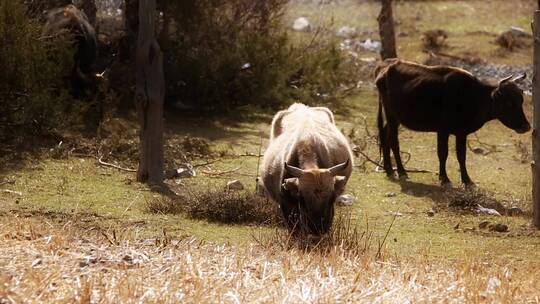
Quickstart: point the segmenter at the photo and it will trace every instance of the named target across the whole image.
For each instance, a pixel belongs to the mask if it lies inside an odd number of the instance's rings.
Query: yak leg
[[[389,126],[387,122],[382,129],[382,134],[380,137],[382,151],[383,157],[383,167],[388,177],[392,177],[393,175],[393,171],[392,164],[390,156],[389,133]]]
[[[405,179],[408,177],[401,160],[399,143],[398,134],[398,130],[399,124],[393,122],[388,124],[389,131],[388,129],[388,131],[390,140],[390,144],[396,163],[398,173],[399,177]]]
[[[467,172],[466,165],[466,147],[467,135],[456,135],[456,148],[457,158],[459,163],[461,175],[462,182],[467,186],[471,186],[474,185]]]
[[[444,132],[437,132],[437,149],[439,161],[439,179],[442,185],[449,184],[450,181],[447,175],[446,168],[446,163],[448,155],[448,144],[449,134]]]

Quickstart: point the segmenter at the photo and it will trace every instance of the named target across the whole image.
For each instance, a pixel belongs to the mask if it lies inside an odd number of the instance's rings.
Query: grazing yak
[[[286,110],[278,112],[273,119],[269,145],[264,155],[260,176],[267,196],[279,204],[286,222],[291,230],[298,228],[316,235],[324,234],[328,231],[332,223],[334,212],[334,201],[343,191],[352,171],[352,153],[347,140],[335,125],[333,114],[329,109],[322,107],[309,107],[302,104],[294,104]]]
[[[73,5],[67,5],[66,7],[58,8],[52,10],[47,13],[46,22],[42,31],[42,36],[45,37],[58,34],[65,30],[74,35],[75,41],[76,51],[74,55],[74,65],[72,69],[71,80],[72,89],[75,95],[81,95],[84,91],[85,87],[92,84],[97,80],[95,74],[92,74],[92,68],[97,56],[97,40],[95,30],[89,22],[87,16]]]
[[[523,134],[531,129],[523,111],[523,94],[515,82],[526,78],[525,74],[512,80],[512,76],[501,80],[497,86],[491,85],[480,81],[467,71],[458,68],[445,66],[426,66],[395,59],[390,59],[383,62],[377,69],[376,84],[379,94],[378,124],[380,144],[382,152],[384,169],[389,177],[394,175],[390,157],[390,148],[393,153],[400,178],[408,178],[401,160],[398,136],[398,128],[401,123],[409,129],[422,132],[437,132],[437,146],[439,162],[439,178],[442,184],[450,183],[446,171],[446,162],[448,154],[448,143],[449,135],[455,135],[457,157],[460,168],[462,182],[466,185],[474,185],[466,170],[466,141],[469,134],[478,130],[488,121],[498,119],[507,127]]]

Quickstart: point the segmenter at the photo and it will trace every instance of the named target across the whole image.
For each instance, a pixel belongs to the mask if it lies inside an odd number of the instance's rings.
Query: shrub
[[[36,21],[28,18],[25,14],[26,10],[25,6],[18,1],[6,0],[0,0],[0,64],[2,71],[0,78],[0,138],[5,139],[8,133],[13,136],[17,131],[30,132],[36,134],[42,134],[53,127],[66,122],[62,116],[71,103],[69,95],[63,88],[63,76],[69,75],[73,60],[73,52],[71,37],[53,37],[46,39],[40,38],[40,26]]]
[[[169,4],[167,12],[172,20],[168,26],[167,41],[161,42],[168,56],[166,67],[166,73],[168,94],[181,101],[197,108],[216,109],[230,109],[249,104],[261,105],[265,107],[276,107],[293,100],[309,103],[332,100],[344,77],[341,77],[341,57],[333,42],[315,39],[307,43],[292,44],[281,21],[287,0],[256,1],[248,0],[218,1],[199,0],[197,1],[179,1]]]
[[[274,203],[253,193],[230,191],[222,189],[199,190],[191,188],[186,188],[179,196],[174,198],[166,197],[155,198],[147,203],[147,210],[152,213],[175,214],[180,214],[184,213],[192,218],[230,224],[254,224],[275,225],[282,222],[278,206]]]

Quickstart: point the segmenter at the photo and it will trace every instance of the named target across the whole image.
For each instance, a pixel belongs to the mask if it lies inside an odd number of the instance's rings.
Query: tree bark
[[[88,18],[90,23],[96,30],[97,32],[97,8],[95,2],[95,0],[80,0],[75,2],[74,2],[78,8],[84,12]]]
[[[377,19],[379,24],[379,29],[382,47],[380,54],[382,59],[393,58],[397,58],[394,24],[392,6],[392,0],[381,0],[381,10],[379,15]]]
[[[163,55],[155,36],[156,26],[156,4],[155,0],[139,0],[139,26],[136,56],[136,85],[135,100],[139,118],[140,128],[140,152],[139,167],[137,173],[137,181],[152,184],[161,184],[164,176],[163,135],[163,105],[165,90],[163,68]]]
[[[534,14],[533,29],[534,40],[533,63],[534,72],[533,79],[533,128],[532,137],[533,157],[532,168],[533,190],[533,225],[538,228],[540,228],[540,10],[536,10]]]

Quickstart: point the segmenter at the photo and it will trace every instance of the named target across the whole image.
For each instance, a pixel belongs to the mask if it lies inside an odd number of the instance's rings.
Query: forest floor
[[[182,162],[185,151],[177,153],[171,146],[180,143],[186,148],[186,138],[191,138],[189,159],[198,175],[194,177],[168,181],[169,188],[186,198],[172,201],[135,181],[134,173],[99,164],[97,151],[64,150],[60,144],[39,154],[10,156],[1,160],[0,179],[0,303],[23,302],[217,302],[323,302],[416,303],[421,302],[488,303],[539,302],[540,233],[530,227],[531,211],[530,134],[519,135],[494,120],[470,137],[467,158],[469,172],[478,189],[470,193],[460,186],[457,162],[452,152],[448,160],[449,177],[454,183],[452,188],[439,187],[435,135],[400,130],[401,149],[409,157],[405,168],[425,170],[421,173],[410,172],[408,181],[390,180],[360,153],[355,160],[356,168],[346,190],[358,198],[353,206],[338,206],[338,212],[348,220],[335,225],[347,230],[319,248],[304,248],[287,239],[284,229],[272,222],[231,222],[206,213],[172,212],[158,204],[190,204],[192,196],[211,190],[220,194],[229,180],[238,179],[246,186],[242,193],[249,197],[255,190],[259,149],[266,146],[271,114],[244,110],[236,117],[208,117],[198,114],[182,115],[169,112],[165,118],[169,168]],[[532,5],[525,1],[400,1],[395,9],[400,31],[408,32],[398,38],[399,51],[406,59],[422,61],[427,58],[420,47],[422,30],[441,28],[450,32],[448,54],[481,57],[491,63],[530,64],[531,47],[503,54],[485,32],[497,34],[516,24],[528,30]],[[337,124],[363,154],[374,160],[379,159],[375,123],[377,93],[368,83],[335,110]],[[318,5],[305,2],[292,3],[288,17],[307,16],[321,24],[335,20],[328,28],[355,26],[376,33],[377,3],[371,2]],[[135,166],[133,161],[114,152],[101,159],[127,168]],[[472,210],[477,203],[496,207],[503,212],[502,216],[481,215]],[[507,233],[489,229],[490,223],[508,225]],[[523,213],[511,216],[503,213],[510,207],[519,208]],[[532,105],[527,97],[524,107],[530,121]]]

